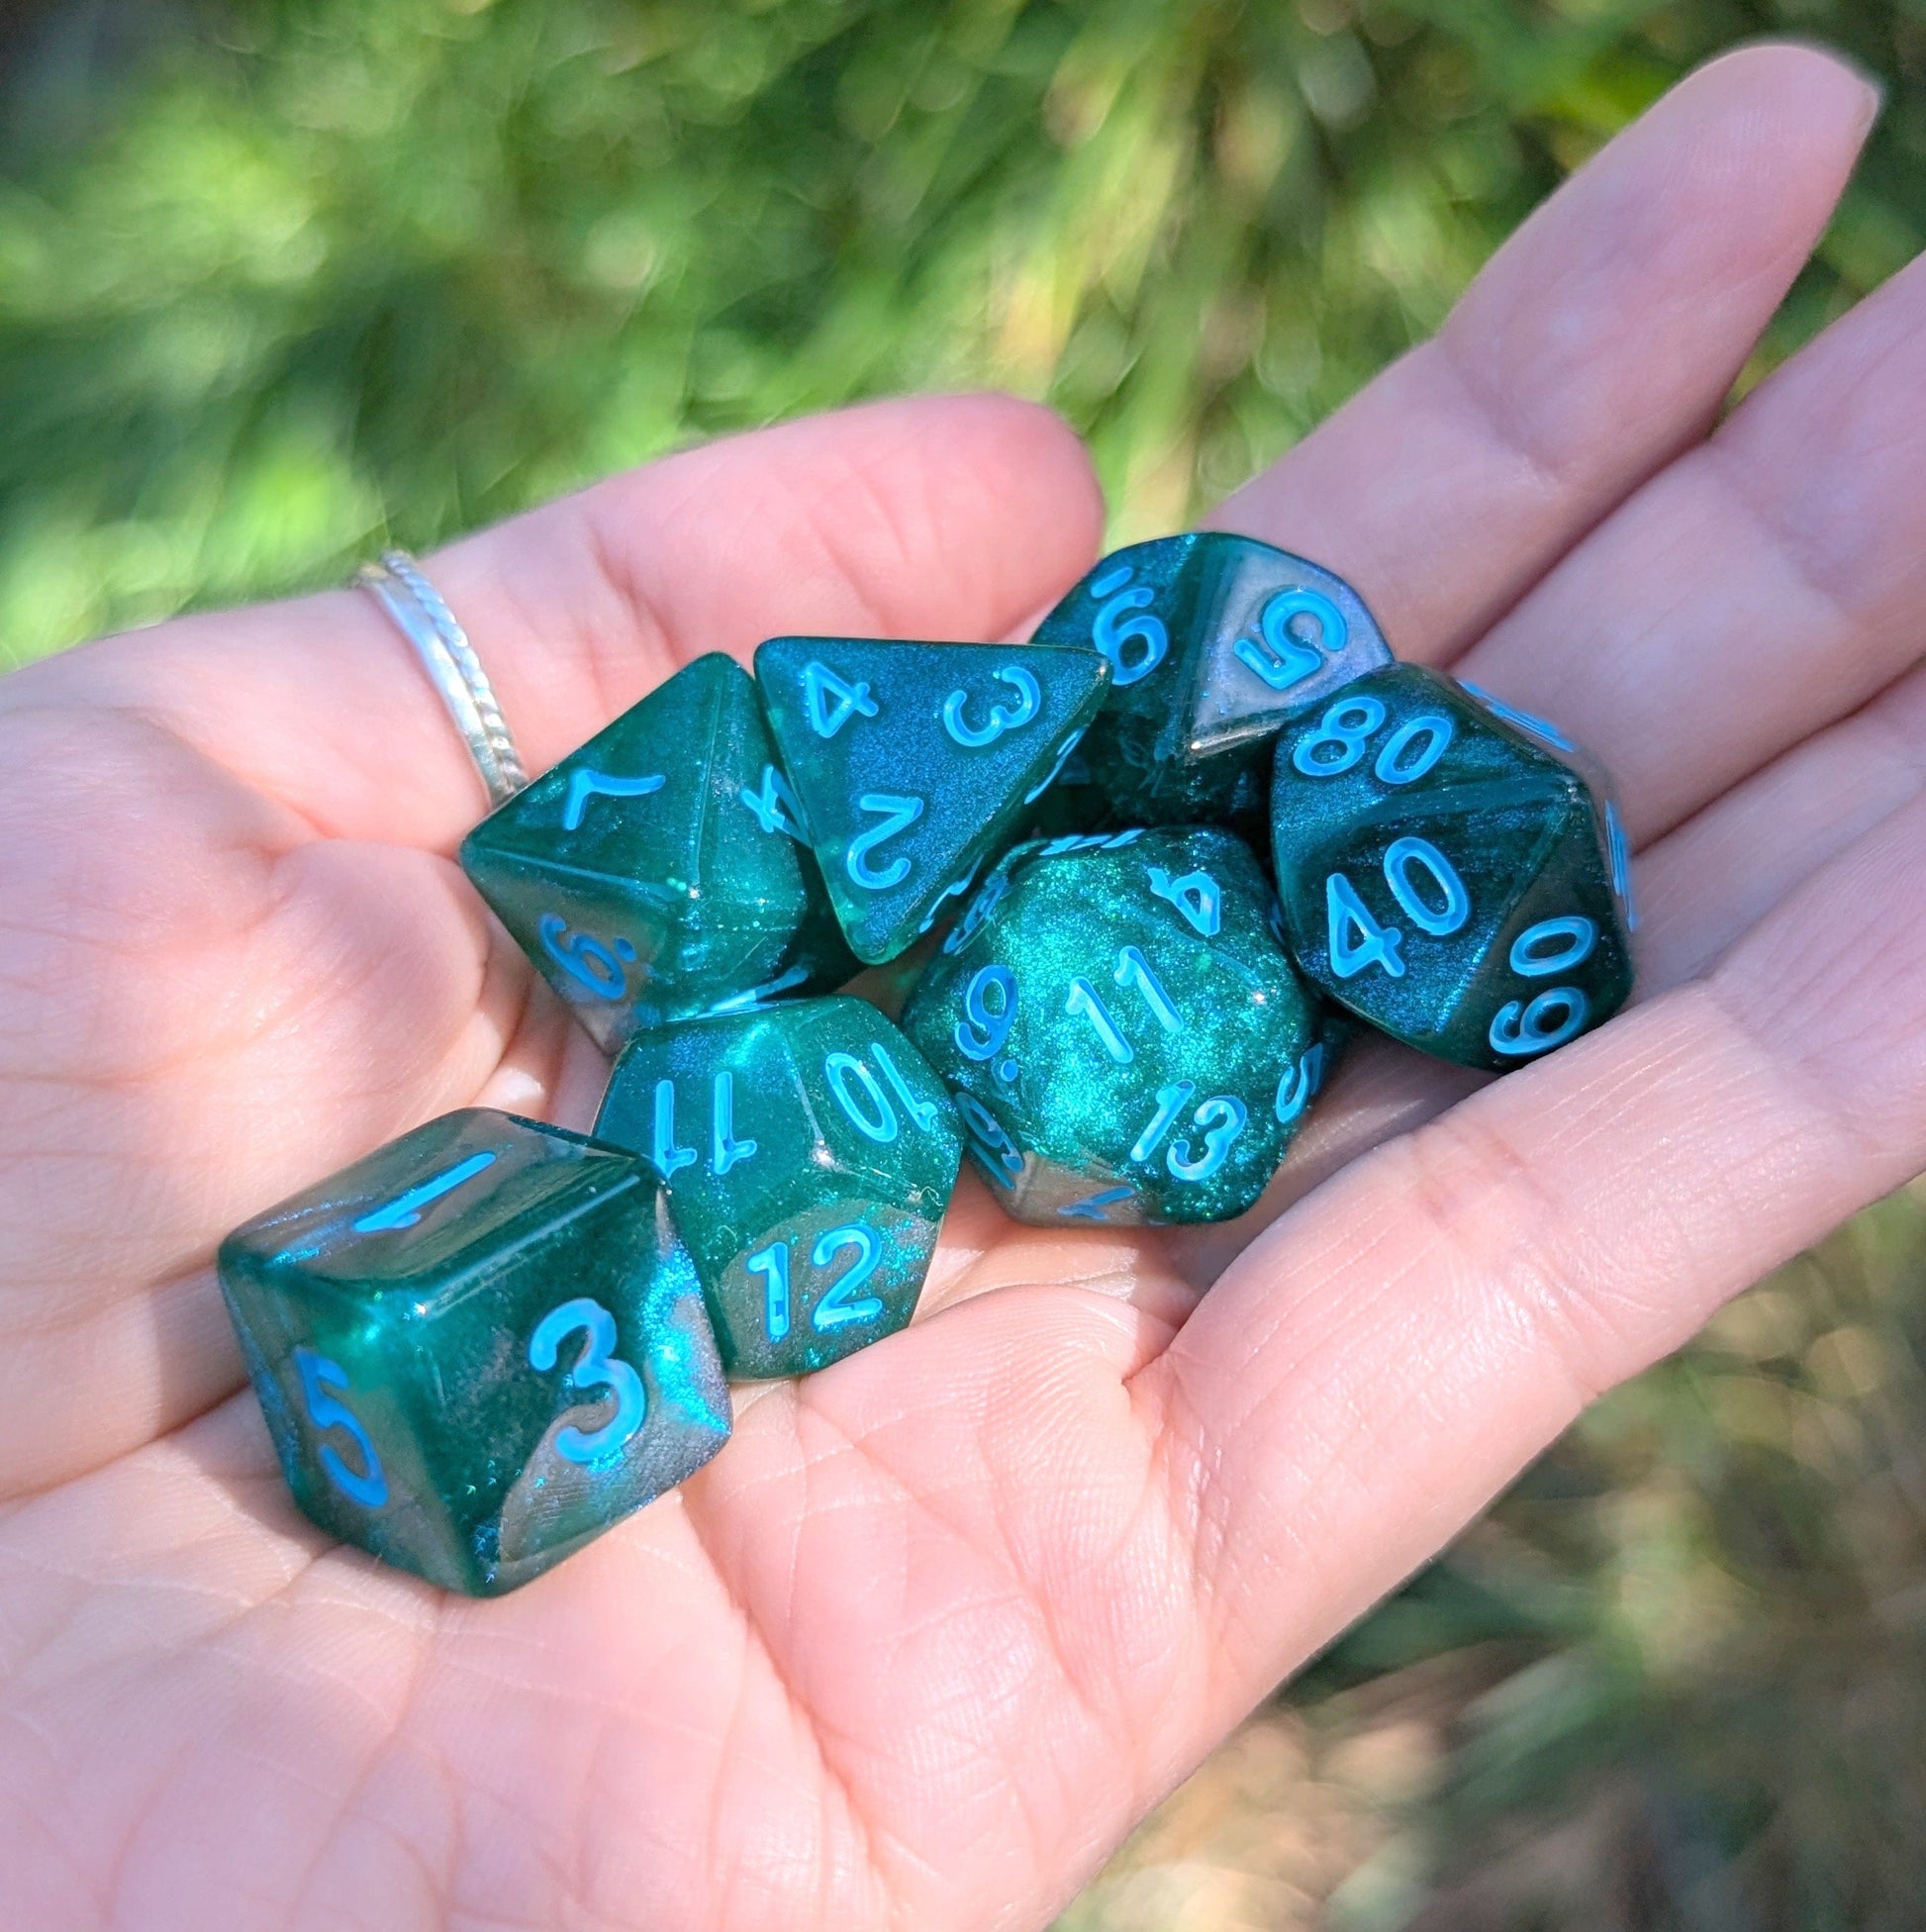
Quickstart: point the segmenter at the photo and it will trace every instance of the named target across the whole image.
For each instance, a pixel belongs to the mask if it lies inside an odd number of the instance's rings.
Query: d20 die
[[[1041,796],[1097,712],[1109,673],[1106,659],[1090,649],[798,637],[765,641],[755,659],[772,725],[845,934],[856,955],[872,964],[893,958],[932,925],[945,902],[965,892],[981,865],[1013,834],[1023,812]]]
[[[1112,824],[1226,821],[1262,839],[1270,743],[1284,722],[1325,699],[1347,681],[1391,665],[1393,657],[1370,612],[1350,585],[1322,567],[1248,537],[1207,531],[1132,545],[1105,557],[1051,612],[1036,633],[1037,642],[1088,643],[1109,658],[1111,690],[1080,749],[1096,790],[1107,798]]]
[[[481,822],[463,842],[460,857],[468,876],[546,979],[605,1050],[616,1051],[634,1030],[716,1008],[839,984],[856,970],[837,928],[750,678],[733,660],[714,652],[690,664]]]
[[[862,1000],[836,998],[783,1003],[765,1012],[696,1020],[637,1037],[620,1060],[597,1122],[597,1135],[644,1154],[670,1185],[676,1221],[694,1253],[726,1370],[740,1379],[795,1375],[822,1367],[905,1326],[915,1307],[960,1163],[962,1135],[942,1085],[899,1029]]]
[[[1505,708],[1498,711],[1435,672],[1407,665],[1347,686],[1319,715],[1292,724],[1279,738],[1273,792],[1274,849],[1288,940],[1302,971],[1352,1013],[1425,1052],[1470,1066],[1503,1070],[1555,1048],[1610,1016],[1627,999],[1632,983],[1624,841],[1614,808],[1589,787],[1552,726]]]
[[[1317,1012],[1275,936],[1274,897],[1248,848],[1226,831],[1198,826],[1058,839],[1017,848],[991,876],[910,999],[903,1025],[955,1093],[975,1159],[1014,1217],[1039,1224],[1193,1222],[1230,1218],[1251,1207],[1278,1165],[1315,1088],[1320,1061]]]
[[[431,1121],[233,1232],[220,1249],[220,1278],[256,1393],[295,1500],[325,1530],[448,1589],[492,1595],[524,1584],[701,1467],[729,1435],[729,1406],[692,1257],[675,1235],[660,1183],[632,1156],[560,1129],[474,1109]]]

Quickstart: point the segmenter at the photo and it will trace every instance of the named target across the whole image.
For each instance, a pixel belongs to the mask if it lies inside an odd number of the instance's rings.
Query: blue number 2
[[[346,1373],[337,1362],[301,1345],[294,1348],[292,1358],[301,1382],[303,1401],[315,1429],[340,1428],[351,1438],[363,1465],[362,1473],[350,1468],[331,1443],[320,1443],[317,1457],[330,1480],[353,1501],[370,1510],[382,1508],[390,1494],[381,1462],[361,1422],[345,1404],[329,1392],[330,1388],[344,1391],[350,1387]]]
[[[615,1414],[602,1428],[587,1433],[570,1424],[556,1435],[555,1450],[570,1462],[585,1465],[611,1458],[640,1430],[647,1410],[643,1386],[634,1368],[611,1355],[618,1339],[614,1314],[592,1298],[578,1298],[558,1305],[542,1318],[530,1340],[528,1357],[531,1367],[546,1373],[556,1367],[560,1344],[577,1330],[587,1333],[588,1345],[566,1376],[567,1387],[580,1393],[606,1387],[616,1401]]]
[[[865,1283],[881,1261],[882,1246],[874,1230],[860,1221],[831,1228],[819,1237],[811,1253],[812,1265],[824,1268],[842,1248],[853,1246],[858,1249],[857,1259],[825,1292],[812,1314],[812,1326],[824,1333],[834,1328],[873,1319],[883,1313],[883,1302],[874,1296],[852,1301],[856,1291]]]

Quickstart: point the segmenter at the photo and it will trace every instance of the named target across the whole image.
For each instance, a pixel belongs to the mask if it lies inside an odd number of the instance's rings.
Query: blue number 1
[[[360,1420],[329,1389],[346,1391],[350,1386],[346,1373],[337,1362],[301,1345],[294,1347],[292,1358],[301,1382],[303,1398],[311,1421],[318,1430],[340,1428],[352,1439],[363,1465],[362,1473],[352,1470],[329,1442],[319,1444],[318,1459],[332,1482],[353,1501],[370,1510],[382,1508],[390,1494],[381,1462]]]

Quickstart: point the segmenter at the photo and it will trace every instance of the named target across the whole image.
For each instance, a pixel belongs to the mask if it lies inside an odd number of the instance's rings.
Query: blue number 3
[[[303,1398],[311,1421],[318,1430],[340,1428],[351,1438],[363,1465],[362,1473],[351,1469],[336,1449],[327,1442],[320,1443],[317,1457],[330,1480],[349,1498],[369,1510],[380,1509],[388,1500],[389,1491],[382,1465],[366,1430],[351,1410],[328,1390],[348,1390],[350,1381],[340,1365],[309,1348],[296,1346],[292,1358],[301,1382]]]
[[[611,1355],[618,1339],[614,1314],[592,1298],[576,1298],[553,1308],[539,1323],[529,1344],[529,1363],[539,1371],[550,1371],[556,1366],[560,1342],[579,1330],[588,1334],[588,1346],[566,1377],[568,1387],[581,1393],[603,1386],[615,1397],[616,1410],[609,1423],[590,1433],[569,1425],[558,1433],[554,1447],[564,1459],[584,1465],[614,1457],[642,1426],[646,1410],[644,1388],[634,1368]]]

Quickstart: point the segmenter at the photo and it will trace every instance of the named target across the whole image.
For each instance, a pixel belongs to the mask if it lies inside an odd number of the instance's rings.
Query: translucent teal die
[[[1625,841],[1613,805],[1582,773],[1583,753],[1552,726],[1417,666],[1404,666],[1349,685],[1318,713],[1288,725],[1278,740],[1273,796],[1273,850],[1290,946],[1303,973],[1355,1014],[1424,1052],[1474,1067],[1505,1070],[1560,1046],[1617,1012],[1632,988]]]
[[[494,1595],[527,1582],[697,1470],[729,1436],[729,1404],[692,1257],[675,1235],[660,1183],[630,1155],[554,1127],[476,1109],[437,1118],[235,1231],[219,1252],[222,1287],[286,1478],[299,1506],[326,1531],[452,1591]]]
[[[1219,829],[1191,826],[1040,841],[1018,848],[991,875],[910,998],[902,1024],[955,1094],[973,1157],[1012,1216],[1036,1224],[1200,1222],[1229,1218],[1250,1208],[1277,1167],[1317,1087],[1328,1053],[1316,1010],[1279,943],[1271,888],[1244,843]]]
[[[1223,821],[1262,842],[1271,742],[1282,724],[1352,679],[1390,665],[1393,657],[1372,615],[1348,584],[1322,567],[1248,537],[1206,531],[1132,545],[1107,556],[1059,602],[1036,632],[1036,642],[1091,645],[1109,659],[1111,690],[1080,748],[1078,782],[1089,790],[1088,802],[1063,804],[1088,816],[1101,809],[1109,824]]]
[[[1106,659],[1087,647],[1010,646],[788,636],[763,643],[754,660],[775,735],[849,945],[866,962],[881,963],[902,952],[964,893],[984,863],[1014,835],[1097,713],[1109,674]]]
[[[604,1049],[615,1051],[636,1028],[777,995],[839,985],[857,969],[839,933],[767,727],[754,682],[734,660],[716,652],[696,660],[482,821],[464,840],[459,857],[468,876],[546,979]]]
[[[598,1136],[645,1155],[670,1186],[676,1220],[695,1255],[727,1372],[742,1379],[814,1371],[902,1327],[913,1314],[960,1163],[962,1135],[944,1088],[908,1039],[874,1008],[853,998],[781,1003],[765,1012],[694,1020],[636,1038],[620,1060],[596,1126]]]

